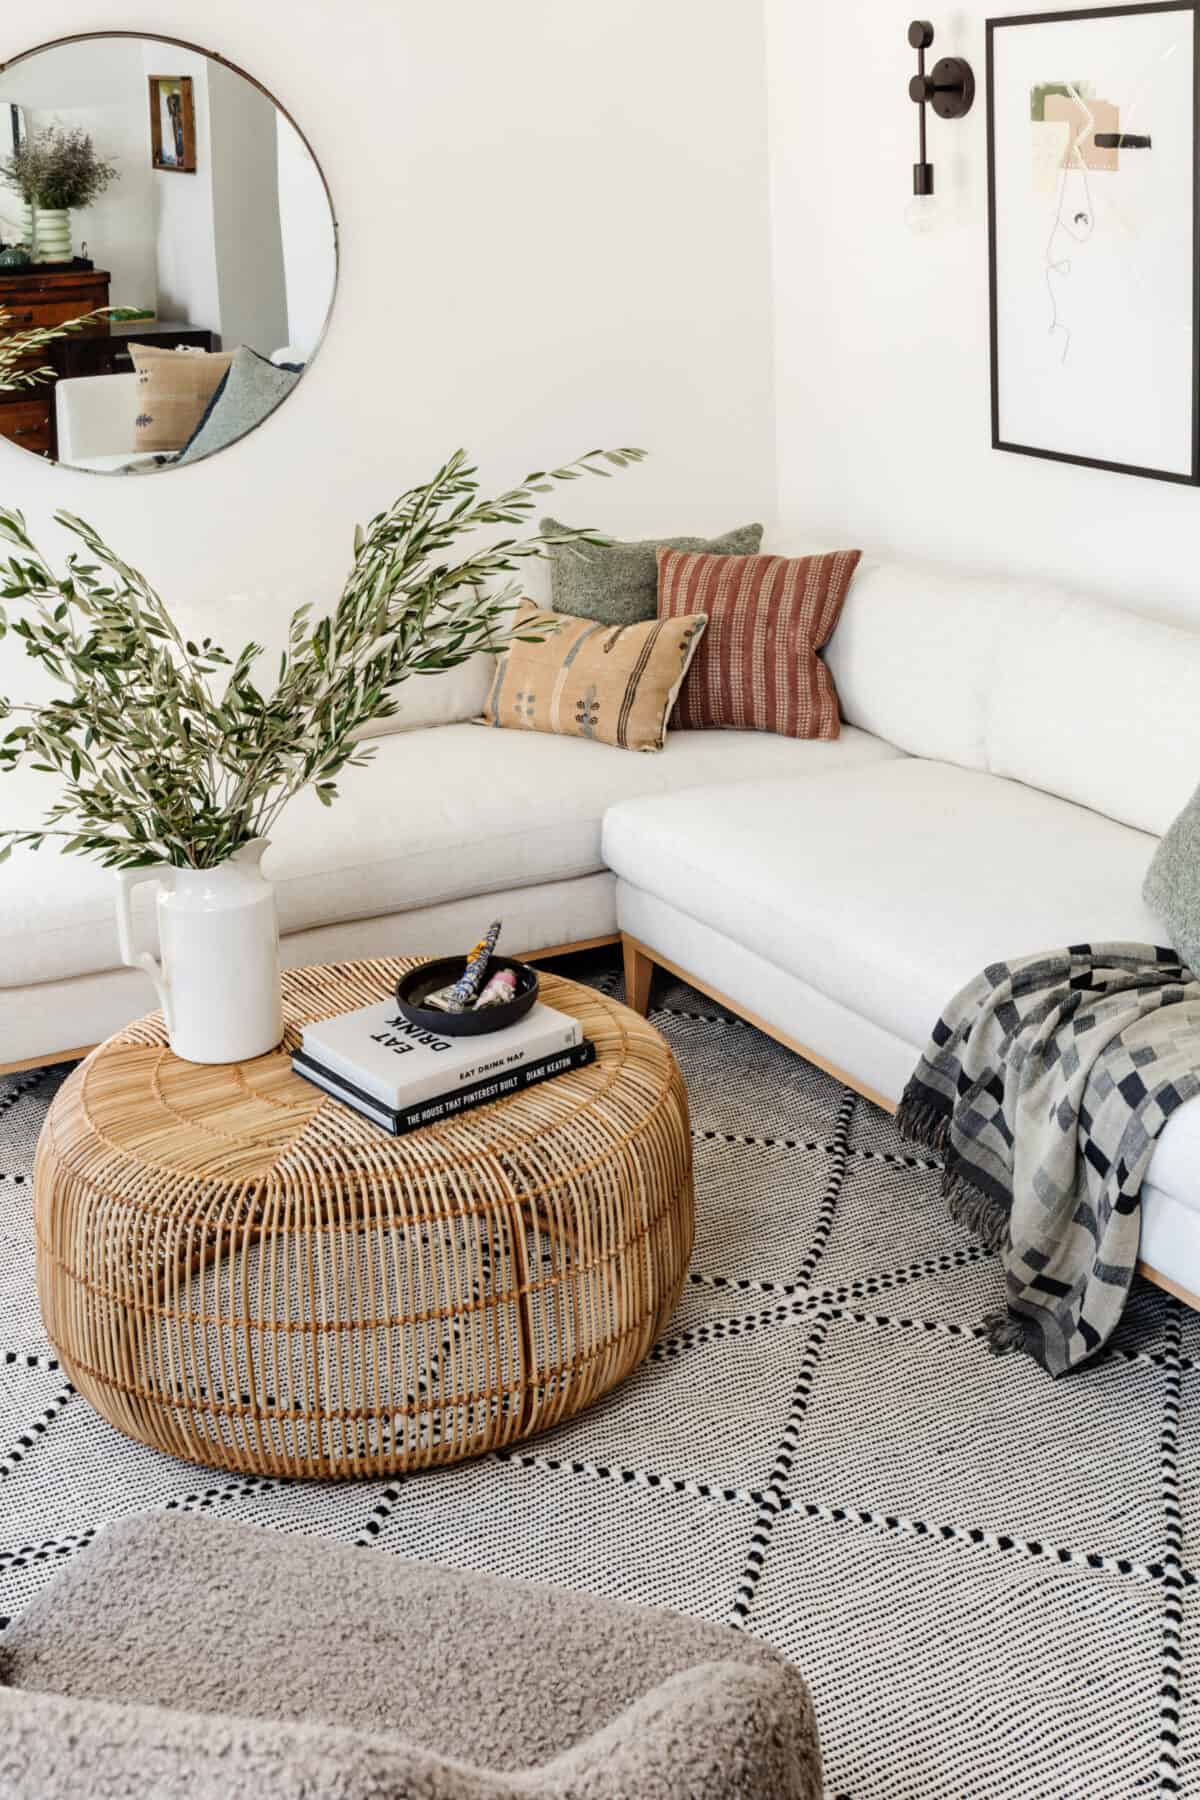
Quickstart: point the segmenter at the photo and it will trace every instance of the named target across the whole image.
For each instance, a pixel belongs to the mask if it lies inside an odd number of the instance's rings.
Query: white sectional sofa
[[[505,919],[505,945],[517,953],[617,937],[616,883],[601,859],[602,819],[614,801],[734,780],[768,781],[894,758],[901,753],[851,729],[837,744],[807,744],[753,734],[679,733],[662,756],[638,755],[581,740],[499,731],[461,722],[384,736],[371,766],[346,772],[341,800],[328,811],[306,794],[287,810],[263,865],[276,887],[286,965],[383,954],[445,954],[464,947],[493,916]],[[0,1068],[91,1045],[158,1003],[144,974],[119,966],[112,873],[80,857],[62,857],[48,845],[38,853],[18,852],[0,868]],[[141,940],[153,945],[153,901],[139,889]],[[15,787],[27,798],[34,785],[21,773],[0,778],[0,804]]]
[[[894,1107],[945,1001],[989,962],[1083,941],[1163,942],[1163,928],[1140,898],[1143,879],[1159,838],[1200,781],[1200,636],[1036,584],[953,580],[932,571],[876,563],[861,568],[828,656],[847,721],[905,756],[835,771],[815,781],[759,781],[623,802],[608,811],[603,838],[604,863],[618,876],[617,903],[631,990],[644,999],[651,964],[667,966],[884,1105]],[[1147,1270],[1191,1299],[1200,1293],[1200,1100],[1177,1111],[1159,1141],[1144,1194],[1142,1255]]]
[[[672,968],[887,1106],[895,1103],[944,1001],[989,961],[1089,939],[1162,940],[1162,929],[1139,897],[1155,843],[1200,780],[1200,637],[1034,583],[968,580],[907,565],[864,562],[829,653],[847,725],[835,745],[740,733],[673,733],[663,755],[641,756],[588,742],[483,728],[464,722],[480,709],[489,674],[484,664],[406,689],[405,729],[384,738],[371,768],[347,773],[342,800],[329,812],[305,796],[287,812],[264,866],[277,884],[286,963],[371,954],[445,952],[462,946],[491,915],[505,917],[507,946],[531,953],[626,935],[633,997],[642,999],[653,962]],[[146,977],[119,966],[110,873],[47,849],[0,866],[0,1068],[34,1064],[90,1045],[155,1003]],[[1155,1155],[1144,1215],[1143,1260],[1160,1279],[1200,1294],[1200,1101],[1173,1118]],[[41,777],[0,779],[5,823],[36,818]]]

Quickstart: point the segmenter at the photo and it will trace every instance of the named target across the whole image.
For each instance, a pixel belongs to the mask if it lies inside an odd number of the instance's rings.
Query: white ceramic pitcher
[[[145,970],[156,985],[173,1052],[182,1059],[204,1065],[248,1060],[272,1050],[283,1036],[275,891],[259,867],[269,841],[261,838],[245,845],[220,867],[199,870],[162,864],[147,865],[118,872],[117,914],[120,951],[124,964]],[[133,889],[146,882],[158,883],[157,914],[162,963],[135,948],[131,900]]]

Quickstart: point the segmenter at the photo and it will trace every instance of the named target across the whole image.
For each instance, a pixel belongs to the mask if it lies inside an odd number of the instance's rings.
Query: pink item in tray
[[[515,998],[518,986],[517,976],[510,970],[505,969],[497,972],[488,982],[476,1003],[477,1009],[503,1004]]]

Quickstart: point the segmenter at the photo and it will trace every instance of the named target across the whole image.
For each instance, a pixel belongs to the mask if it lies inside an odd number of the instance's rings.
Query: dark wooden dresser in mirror
[[[133,370],[130,343],[146,343],[161,349],[188,348],[210,353],[214,347],[214,332],[182,321],[95,319],[81,326],[75,333],[47,345],[43,353],[22,358],[24,365],[46,367],[54,372],[34,388],[0,389],[0,436],[47,458],[57,459],[55,384],[62,379],[129,373]],[[105,270],[88,268],[84,259],[78,259],[78,266],[61,269],[38,267],[24,271],[0,270],[0,340],[13,333],[66,322],[110,306],[111,275]]]
[[[25,271],[0,270],[0,336],[61,324],[109,305],[110,275],[106,270],[36,268]],[[28,450],[52,458],[55,454],[55,419],[53,381],[47,380],[34,387],[0,388],[0,436]],[[22,360],[27,367],[56,367],[49,345],[45,353],[30,355]],[[101,336],[107,334],[108,322],[96,319],[80,328],[80,335]]]

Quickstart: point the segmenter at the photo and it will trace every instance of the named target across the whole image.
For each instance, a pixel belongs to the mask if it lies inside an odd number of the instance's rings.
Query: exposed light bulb
[[[904,218],[906,226],[916,234],[925,235],[936,230],[943,216],[943,211],[936,194],[913,195],[905,205]]]

